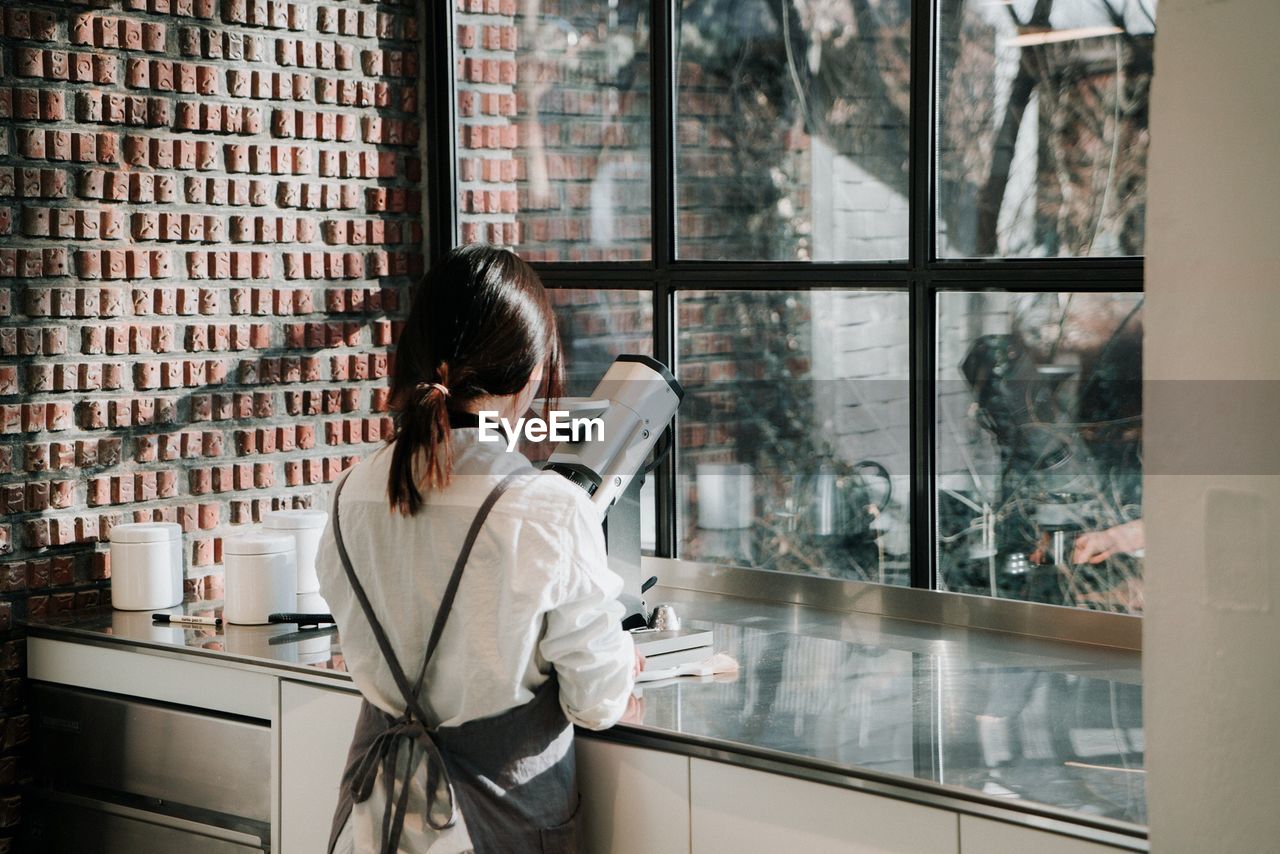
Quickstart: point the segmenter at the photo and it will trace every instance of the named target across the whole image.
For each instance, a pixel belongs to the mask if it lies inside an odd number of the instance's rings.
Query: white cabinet
[[[675,754],[626,746],[590,738],[577,738],[576,749],[584,835],[584,854],[689,854],[689,758]]]
[[[269,721],[274,719],[276,678],[270,674],[221,663],[208,663],[194,658],[180,659],[151,654],[146,649],[124,646],[102,646],[44,638],[30,638],[27,643],[28,676],[32,679],[228,713]]]
[[[773,854],[793,851],[808,854],[878,854],[892,852],[942,854],[958,854],[957,814],[855,791],[692,758],[690,772],[692,854]]]
[[[341,777],[360,706],[360,694],[280,680],[281,715],[280,744],[281,754],[280,843],[283,854],[313,854],[326,850]]]
[[[965,854],[1046,854],[1116,854],[1117,849],[1083,840],[976,817],[961,815],[960,820],[961,851]]]
[[[972,816],[833,785],[828,785],[663,751],[633,747],[591,736],[576,740],[585,854],[871,854],[1105,854],[1134,846],[1134,840],[1111,833],[1094,842],[1072,837],[1068,822],[1059,822],[1065,834]],[[360,705],[359,693],[277,675],[266,669],[204,657],[170,657],[139,649],[105,647],[37,637],[28,640],[29,673],[35,680],[235,714],[270,723],[273,741],[270,756],[272,849],[287,854],[325,852],[342,772]],[[266,772],[245,767],[244,775]]]

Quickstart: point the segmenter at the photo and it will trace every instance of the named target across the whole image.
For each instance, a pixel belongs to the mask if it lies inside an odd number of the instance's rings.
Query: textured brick
[[[111,572],[105,541],[115,523],[177,520],[188,533],[188,590],[207,599],[222,596],[220,525],[256,521],[275,508],[313,506],[323,486],[389,434],[388,350],[403,323],[400,294],[422,269],[417,24],[410,6],[268,0],[94,0],[55,11],[10,5],[0,17],[5,48],[0,75],[0,205],[0,556],[0,634],[11,632],[15,597],[36,617],[101,604]],[[459,170],[480,203],[465,213],[464,233],[514,241],[515,131],[481,125],[513,122],[512,64],[505,54],[499,62],[474,64],[489,90],[460,92],[470,126],[461,131],[485,150],[463,160]],[[470,39],[489,52],[514,50],[515,30],[496,21],[471,26]],[[0,637],[0,663],[8,674],[20,668],[20,647]]]

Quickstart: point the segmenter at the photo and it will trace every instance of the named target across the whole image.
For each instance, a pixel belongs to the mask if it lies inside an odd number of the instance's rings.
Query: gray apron
[[[436,615],[417,680],[410,684],[351,564],[343,542],[339,519],[339,500],[346,478],[339,483],[334,500],[333,532],[342,566],[404,701],[406,711],[394,717],[363,699],[343,776],[329,844],[330,853],[355,804],[367,800],[381,770],[387,801],[382,821],[381,852],[397,852],[402,832],[411,780],[423,762],[426,768],[427,822],[435,831],[454,826],[458,813],[465,817],[466,829],[476,853],[536,852],[574,854],[579,850],[576,777],[571,728],[559,704],[558,686],[554,671],[529,702],[492,716],[449,727],[434,726],[419,699],[428,667],[449,616],[468,557],[489,511],[520,473],[509,474],[489,493],[471,524]],[[568,741],[567,751],[556,763],[545,767],[536,759],[562,738]],[[436,814],[442,811],[450,817],[440,822]]]

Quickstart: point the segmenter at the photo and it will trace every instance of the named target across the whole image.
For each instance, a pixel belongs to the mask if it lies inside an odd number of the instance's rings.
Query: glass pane
[[[1086,256],[1142,255],[1145,213],[1148,107],[1155,23],[1155,0],[1001,0],[997,2],[940,1],[938,104],[938,250],[941,257]]]
[[[1141,612],[1144,541],[1142,514],[1142,294],[941,293],[938,318],[937,483],[939,585],[946,589],[1064,605]]]
[[[653,297],[649,291],[623,290],[549,289],[549,293],[556,315],[565,357],[565,395],[581,397],[589,396],[616,356],[624,353],[653,355]],[[648,553],[652,553],[656,542],[654,477],[650,476],[644,483],[641,493],[641,546]],[[533,459],[540,452],[535,448],[525,452]],[[541,456],[550,451],[543,442]]]
[[[616,356],[624,353],[653,355],[653,297],[649,291],[568,289],[553,288],[548,290],[556,315],[565,355],[566,394],[572,396],[589,396]]]
[[[908,151],[910,0],[685,0],[677,5],[676,179],[678,256],[684,259],[856,261],[903,259],[908,249]]]
[[[678,417],[680,428],[677,463],[680,557],[815,575],[900,584],[909,583],[909,411],[907,295],[902,292],[825,290],[798,292],[690,292],[679,295],[677,306],[678,375],[688,392]]]
[[[457,61],[458,199],[462,242],[482,241],[515,247],[529,261],[618,261],[650,258],[649,3],[645,0],[521,0],[513,17],[456,12],[455,56]]]

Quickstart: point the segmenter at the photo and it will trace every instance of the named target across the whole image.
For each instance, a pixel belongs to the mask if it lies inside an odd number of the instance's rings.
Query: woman
[[[560,345],[548,299],[534,271],[509,251],[471,245],[451,252],[418,286],[396,353],[391,393],[398,425],[394,439],[339,480],[318,565],[322,592],[341,630],[345,662],[364,698],[334,821],[330,851],[489,852],[575,851],[576,786],[571,722],[595,730],[613,725],[626,710],[638,664],[631,637],[621,629],[620,578],[608,570],[601,527],[584,492],[559,475],[537,473],[522,454],[506,451],[506,442],[479,442],[476,412],[496,410],[512,421],[527,411],[545,377],[549,399],[559,394]]]

